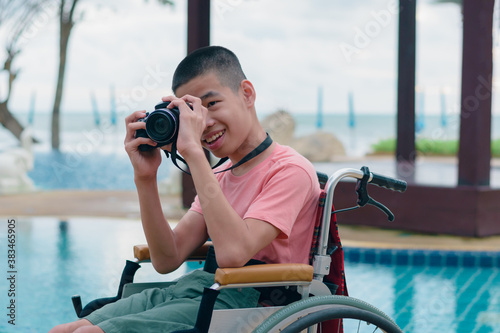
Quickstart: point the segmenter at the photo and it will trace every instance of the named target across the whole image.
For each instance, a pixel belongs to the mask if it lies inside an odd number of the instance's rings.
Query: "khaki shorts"
[[[193,328],[195,323],[204,287],[210,287],[214,282],[214,274],[200,270],[196,270],[180,279],[176,284],[163,289],[157,288],[147,289],[140,293],[107,305],[86,317],[91,323],[98,326],[106,333],[139,332],[143,333],[152,332],[168,332]],[[218,296],[214,309],[228,309],[252,307],[256,307],[260,293],[253,288],[239,289],[223,289]]]

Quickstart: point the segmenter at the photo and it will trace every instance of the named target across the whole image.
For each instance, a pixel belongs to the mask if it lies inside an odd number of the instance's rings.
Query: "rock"
[[[287,112],[283,110],[279,110],[264,118],[261,122],[262,126],[269,134],[274,141],[279,143],[283,145],[290,145],[293,139],[295,127],[295,121],[292,115]]]
[[[34,184],[31,178],[27,175],[28,171],[32,170],[34,165],[34,158],[32,148],[32,143],[33,141],[29,129],[26,129],[21,135],[21,147],[12,148],[0,153],[0,194],[7,194],[25,192],[29,192],[35,190]]]
[[[293,140],[291,146],[302,155],[312,162],[330,162],[336,157],[341,156],[345,156],[345,150],[342,143],[338,140],[336,136],[331,133],[322,131],[318,131],[312,134]]]
[[[318,131],[310,135],[299,138],[294,138],[295,120],[291,114],[283,110],[280,110],[271,114],[262,120],[261,123],[265,130],[269,133],[273,140],[281,144],[290,146],[312,162],[329,162],[338,156],[345,156],[345,150],[342,143],[337,138],[334,134],[322,131]]]

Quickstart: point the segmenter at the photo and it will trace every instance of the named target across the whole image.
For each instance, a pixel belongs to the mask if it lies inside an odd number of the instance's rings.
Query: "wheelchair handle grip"
[[[385,188],[395,191],[401,192],[405,192],[405,191],[407,187],[407,182],[402,180],[397,179],[384,176],[379,174],[373,173],[371,173],[372,177],[369,183]]]

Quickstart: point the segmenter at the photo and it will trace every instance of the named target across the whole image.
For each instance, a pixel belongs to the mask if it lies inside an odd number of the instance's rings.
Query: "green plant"
[[[434,140],[426,138],[421,138],[416,140],[416,151],[424,155],[456,156],[458,152],[458,147],[459,145],[458,140]],[[371,147],[374,154],[391,154],[395,152],[396,148],[396,139],[391,138],[389,139],[383,139],[372,145]],[[491,145],[492,157],[500,157],[500,138],[495,140],[492,140]]]
[[[491,144],[492,156],[496,157],[500,157],[500,139],[495,139],[497,140],[492,140]]]
[[[391,153],[395,152],[396,148],[396,139],[392,138],[388,139],[383,139],[379,141],[371,146],[372,149],[375,154],[380,154]]]
[[[458,150],[458,140],[437,140],[427,139],[423,138],[416,141],[416,150],[421,153],[425,155],[439,155],[452,156],[457,154]]]

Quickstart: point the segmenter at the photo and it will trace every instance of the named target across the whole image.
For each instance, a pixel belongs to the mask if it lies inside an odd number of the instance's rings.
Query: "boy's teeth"
[[[220,132],[207,139],[206,140],[207,143],[210,143],[214,141],[223,134],[223,130],[222,132]]]

